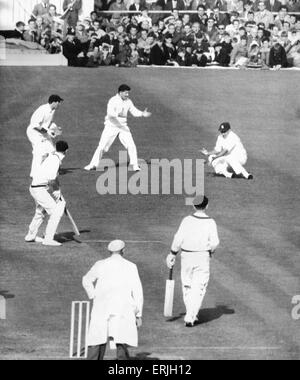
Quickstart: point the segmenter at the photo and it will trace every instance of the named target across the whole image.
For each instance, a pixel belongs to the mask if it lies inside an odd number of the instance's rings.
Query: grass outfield
[[[138,265],[145,293],[144,324],[140,332],[139,348],[130,351],[140,359],[300,359],[300,320],[292,320],[292,296],[300,294],[299,273],[299,212],[296,206],[300,188],[298,159],[300,108],[300,74],[296,72],[277,72],[152,69],[1,68],[0,213],[0,291],[7,299],[7,320],[0,320],[0,359],[68,358],[68,350],[71,300],[86,299],[80,279],[97,260],[106,256],[106,241],[117,237],[127,241],[126,257]],[[205,188],[210,199],[209,214],[217,220],[221,244],[212,262],[211,279],[200,316],[202,323],[190,330],[183,326],[183,305],[180,287],[179,259],[175,268],[176,291],[174,318],[167,320],[162,316],[165,280],[167,275],[165,260],[174,234],[182,217],[191,212],[181,196],[110,195],[100,196],[96,191],[96,181],[100,173],[88,173],[80,169],[88,163],[101,133],[108,99],[123,81],[131,86],[133,102],[140,108],[148,107],[154,114],[148,119],[129,119],[140,158],[195,158],[200,147],[212,147],[215,143],[217,127],[221,121],[229,121],[246,146],[249,157],[246,167],[254,174],[254,181],[228,180],[211,176],[210,169],[206,167]],[[28,191],[31,148],[25,134],[32,112],[47,100],[50,93],[59,93],[66,100],[56,114],[56,121],[64,130],[63,136],[71,147],[63,165],[65,172],[61,179],[62,189],[81,231],[80,244],[73,240],[70,225],[64,217],[59,227],[60,238],[66,242],[58,249],[23,243],[35,207]],[[106,157],[117,159],[121,146],[118,141]],[[114,352],[108,351],[107,358],[114,358]]]

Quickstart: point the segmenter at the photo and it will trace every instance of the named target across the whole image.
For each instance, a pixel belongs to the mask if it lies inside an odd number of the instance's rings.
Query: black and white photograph
[[[298,152],[300,141],[300,0],[0,0],[0,174],[0,361],[101,361],[100,375],[153,376],[186,376],[196,374],[195,362],[211,360],[291,361],[300,359],[300,170]]]

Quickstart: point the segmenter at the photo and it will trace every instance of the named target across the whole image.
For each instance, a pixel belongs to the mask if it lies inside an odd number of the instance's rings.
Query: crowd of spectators
[[[20,38],[40,44],[51,54],[62,52],[68,60],[69,66],[84,66],[93,67],[113,65],[127,67],[142,65],[196,66],[216,65],[244,68],[271,68],[300,67],[300,1],[292,0],[173,0],[160,0],[150,3],[145,0],[95,0],[95,9],[88,18],[78,19],[83,0],[65,0],[63,6],[64,14],[58,16],[56,6],[44,0],[33,9],[33,15],[26,28],[24,23],[18,23],[15,33]],[[168,13],[151,13],[150,10],[161,11],[168,11]],[[101,11],[115,11],[112,13],[105,13]],[[136,13],[128,13],[129,10]]]

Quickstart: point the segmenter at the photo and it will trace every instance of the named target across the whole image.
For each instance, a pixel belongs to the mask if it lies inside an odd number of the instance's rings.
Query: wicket
[[[85,323],[84,340],[84,358],[87,358],[88,353],[87,338],[90,316],[90,301],[73,301],[71,308],[71,320],[70,341],[70,345],[69,358],[81,358],[82,350],[81,346],[82,338],[82,331],[83,323]],[[75,332],[76,318],[77,320],[77,338],[75,338]],[[78,318],[75,316],[78,308]],[[74,346],[76,347],[76,351],[74,353]],[[84,319],[84,313],[85,315],[85,322]],[[85,314],[84,312],[85,308]]]

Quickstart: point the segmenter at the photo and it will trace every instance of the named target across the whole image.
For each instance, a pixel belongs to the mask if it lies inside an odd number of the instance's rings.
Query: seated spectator
[[[94,0],[94,11],[97,13],[101,11],[107,10],[107,4],[106,0]]]
[[[264,37],[269,38],[271,34],[270,31],[265,28],[265,24],[262,22],[258,23],[257,26],[258,28],[263,30],[263,33]]]
[[[263,64],[264,64],[261,57],[261,54],[259,46],[257,42],[253,42],[251,46],[249,47],[248,56],[248,61],[246,65],[246,67],[251,68],[263,68]]]
[[[215,5],[213,8],[213,15],[210,17],[213,17],[217,25],[222,25],[226,26],[230,23],[229,18],[227,13],[220,13],[219,1],[218,3],[217,1]]]
[[[175,9],[180,10],[184,10],[185,8],[185,6],[183,0],[168,0],[164,7],[164,10],[168,10],[171,11]]]
[[[265,3],[266,9],[271,12],[277,12],[279,11],[282,4],[281,1],[277,0],[266,0]]]
[[[176,55],[177,55],[176,49],[173,43],[172,42],[172,35],[168,33],[167,32],[164,36],[165,40],[165,44],[167,52],[167,56],[168,62],[172,62],[176,59]]]
[[[25,31],[23,36],[25,41],[31,42],[35,42],[38,43],[38,37],[36,27],[36,23],[34,19],[30,19],[28,22],[28,29]]]
[[[48,53],[51,54],[58,54],[62,52],[62,39],[59,37],[52,37],[49,44],[48,49]],[[43,39],[42,41],[41,39],[41,45],[42,43]]]
[[[196,37],[196,42],[193,43],[192,48],[192,52],[196,51],[197,50],[201,50],[205,52],[205,53],[209,53],[210,49],[210,45],[206,35],[203,33],[199,33]]]
[[[177,58],[176,56],[176,61],[179,66],[191,66],[191,54],[190,54],[187,52],[185,47],[182,47],[178,49]]]
[[[259,11],[255,13],[255,19],[254,19],[257,24],[261,22],[263,22],[267,30],[269,28],[270,24],[273,24],[274,22],[274,18],[272,13],[266,9],[265,2],[263,1],[259,1],[258,6]]]
[[[82,24],[84,23],[78,23],[78,24],[76,28],[76,38],[82,43],[87,43],[89,41],[89,37],[87,31],[86,33],[85,26]],[[95,33],[94,33],[94,34],[98,35]]]
[[[148,32],[146,30],[142,30],[140,34],[140,38],[138,39],[138,43],[137,48],[138,50],[142,50],[145,49],[146,46],[148,46],[147,38],[148,36]]]
[[[229,34],[225,32],[225,25],[221,24],[219,24],[218,27],[218,33],[216,39],[216,44],[219,44],[223,42],[224,41],[224,37],[225,33],[229,35]]]
[[[273,45],[277,42],[280,41],[280,37],[279,30],[277,25],[273,25],[271,28],[270,40],[270,44]]]
[[[45,14],[49,13],[49,0],[42,0],[41,2],[35,5],[33,10],[32,13],[35,16],[43,16]]]
[[[287,66],[287,58],[285,50],[278,41],[271,47],[270,52],[269,63],[270,67],[276,70],[280,69],[281,68],[286,68]]]
[[[141,11],[141,13],[135,16],[134,16],[137,20],[138,24],[140,25],[142,29],[145,29],[145,21],[148,25],[148,27],[147,29],[151,28],[152,24],[152,20],[150,16],[149,18],[148,11],[148,9],[146,8],[142,8]]]
[[[288,10],[288,12],[295,12],[299,13],[300,11],[300,1],[298,0],[288,0],[286,6],[287,4]],[[277,11],[278,13],[278,10]]]
[[[110,50],[111,50],[109,46],[105,44],[103,44],[101,51],[100,49],[99,65],[103,66],[107,66],[115,64],[115,58],[113,54],[112,54]]]
[[[109,7],[109,11],[117,11],[121,13],[114,13],[111,15],[111,19],[119,20],[127,14],[121,12],[127,11],[127,9],[123,1],[124,0],[116,0],[115,2],[111,3],[111,5]]]
[[[125,67],[128,65],[129,61],[130,53],[131,51],[129,46],[126,42],[125,37],[126,39],[126,34],[123,34],[123,33],[118,35],[118,41],[113,50],[112,53],[115,57],[115,61],[117,66]]]
[[[129,67],[136,67],[138,65],[139,61],[139,54],[137,50],[137,46],[136,43],[132,42],[129,43],[130,50],[129,63]]]
[[[145,6],[145,2],[142,6],[141,4],[141,0],[134,0],[133,4],[130,5],[129,8],[130,11],[141,11],[141,9]]]
[[[166,47],[164,43],[164,39],[163,37],[159,37],[155,42],[156,42],[152,48],[151,47],[150,56],[150,64],[152,65],[156,65],[163,66],[167,64],[168,58],[168,52]]]
[[[235,45],[231,53],[230,60],[230,66],[238,67],[242,67],[243,66],[247,63],[248,57],[247,39],[246,36],[242,36],[240,42]]]
[[[11,38],[15,39],[19,39],[24,40],[25,25],[26,24],[21,21],[20,21],[16,23],[16,26],[14,30],[10,30],[4,31],[5,30],[0,31],[0,35],[7,39]]]
[[[262,41],[262,44],[260,48],[261,59],[264,66],[269,66],[270,47],[270,43],[268,38],[264,38]]]
[[[214,19],[213,18],[209,18],[207,21],[207,26],[205,30],[205,33],[208,37],[209,42],[216,43],[218,34],[218,30],[215,25]]]
[[[197,14],[192,14],[191,17],[191,21],[192,23],[197,22],[200,24],[200,28],[202,25],[203,29],[206,25],[205,20],[206,22],[206,13],[205,15],[206,10],[205,6],[201,4],[199,4],[197,8]]]
[[[129,30],[128,38],[129,42],[134,42],[137,46],[138,40],[138,30],[137,26],[133,25],[132,24]]]
[[[215,61],[217,62],[222,66],[228,66],[230,62],[230,55],[233,48],[232,47],[230,35],[227,33],[225,33],[224,36],[219,44],[215,46]]]
[[[207,57],[204,53],[203,50],[196,50],[192,56],[191,59],[191,65],[195,67],[204,67],[206,66],[208,61]]]
[[[288,37],[292,44],[293,45],[294,45],[300,41],[300,33],[295,29],[291,29],[288,33]]]
[[[93,34],[97,34],[98,39],[99,39],[105,35],[106,34],[104,30],[102,29],[104,28],[101,28],[100,22],[99,20],[95,20],[93,24],[92,25],[92,32]]]
[[[37,16],[35,21],[36,25],[37,41],[38,42],[40,43],[42,33],[44,32],[48,25],[44,22],[44,18],[41,16]],[[51,32],[51,26],[50,28],[50,34]]]
[[[178,48],[183,47],[192,46],[194,42],[195,39],[191,28],[189,24],[184,25],[183,34],[180,39],[177,45],[178,45]]]
[[[75,31],[71,30],[70,28],[67,32],[67,36],[65,41],[62,43],[63,51],[63,55],[67,58],[68,62],[68,66],[84,66],[88,63],[88,59],[84,53],[84,50],[81,43],[80,42],[75,36]]]
[[[287,13],[287,7],[286,7],[282,5],[277,15],[274,20],[274,24],[278,27],[279,30],[282,30],[283,29],[283,25],[284,21],[289,21],[289,17]]]
[[[238,19],[233,19],[231,23],[228,25],[227,25],[225,29],[227,33],[229,33],[231,38],[236,37],[239,39],[239,31],[240,23]]]

